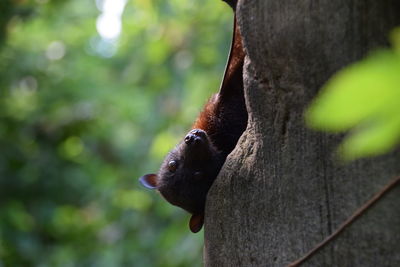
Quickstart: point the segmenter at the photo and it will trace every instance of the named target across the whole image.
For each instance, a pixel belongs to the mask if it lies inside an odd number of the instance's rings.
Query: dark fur
[[[199,231],[203,223],[204,208],[207,192],[218,174],[227,156],[234,148],[239,138],[247,126],[247,116],[243,88],[243,63],[245,54],[243,50],[240,33],[236,25],[235,19],[233,40],[231,50],[220,91],[209,99],[195,122],[191,130],[185,137],[165,158],[158,173],[143,176],[140,180],[145,187],[156,188],[167,201],[186,210],[192,214],[190,227],[193,232]],[[168,166],[172,160],[176,165],[176,169],[171,170]],[[226,1],[233,9],[236,5],[236,1]]]
[[[207,192],[220,168],[223,162],[224,158],[216,148],[210,141],[208,136],[205,132],[198,130],[193,130],[202,133],[202,137],[198,137],[198,142],[187,143],[183,141],[176,146],[166,157],[158,173],[159,181],[158,190],[171,204],[179,206],[192,214],[199,214],[203,212],[204,208],[204,204]],[[175,172],[168,171],[168,163],[172,160],[176,161],[178,166]],[[190,131],[187,136],[193,135]]]

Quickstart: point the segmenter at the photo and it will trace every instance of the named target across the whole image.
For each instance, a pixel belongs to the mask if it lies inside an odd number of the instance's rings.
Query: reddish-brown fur
[[[191,213],[190,228],[193,232],[199,231],[203,223],[204,209],[207,192],[218,174],[228,154],[232,151],[247,125],[247,113],[244,96],[243,85],[243,65],[245,53],[243,49],[241,37],[235,18],[233,38],[231,49],[223,80],[219,92],[211,97],[196,120],[190,132],[184,138],[166,157],[158,173],[145,175],[140,178],[142,184],[151,189],[157,189],[167,201],[184,209]],[[225,0],[231,7],[235,8],[236,1]],[[169,166],[170,162],[176,167],[171,169]]]
[[[202,112],[200,113],[193,126],[192,125],[192,129],[201,129],[207,132],[208,133],[215,131],[215,130],[212,124],[209,122],[213,120],[211,119],[216,117],[217,101],[218,95],[214,94],[208,101],[203,108]]]
[[[211,141],[220,151],[224,152],[225,156],[231,152],[240,136],[244,130],[247,123],[247,112],[245,106],[243,87],[243,81],[242,72],[245,54],[239,29],[236,25],[236,17],[234,23],[234,34],[229,57],[221,87],[219,92],[211,97],[205,105],[202,111],[192,127],[192,129],[202,129],[207,133]]]

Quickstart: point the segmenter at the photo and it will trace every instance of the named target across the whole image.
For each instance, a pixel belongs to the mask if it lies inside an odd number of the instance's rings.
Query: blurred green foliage
[[[311,127],[322,130],[336,132],[351,130],[348,136],[340,146],[339,151],[344,159],[353,159],[385,153],[394,148],[400,141],[400,28],[396,28],[391,35],[393,49],[384,49],[373,52],[366,58],[345,68],[332,77],[323,88],[319,96],[314,100],[306,114],[306,119]]]
[[[1,0],[0,8],[0,266],[202,266],[202,234],[193,235],[188,228],[189,214],[163,201],[159,195],[141,188],[137,181],[142,174],[156,171],[166,152],[185,134],[205,101],[219,86],[230,43],[232,12],[226,4],[217,0],[135,0],[127,1],[122,16],[122,32],[118,37],[110,39],[100,36],[97,29],[102,1],[58,0]]]

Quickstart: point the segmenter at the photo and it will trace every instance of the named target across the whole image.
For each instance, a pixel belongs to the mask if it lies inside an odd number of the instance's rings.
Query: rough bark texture
[[[340,136],[313,132],[305,127],[302,116],[306,107],[329,77],[342,67],[363,57],[370,50],[387,44],[388,31],[400,23],[400,0],[328,0],[324,1],[306,0],[300,1],[244,0],[239,2],[237,14],[247,55],[244,73],[246,100],[249,116],[248,128],[241,138],[236,148],[229,156],[219,176],[209,192],[206,208],[204,257],[206,266],[283,266],[303,255],[332,232],[360,206],[397,174],[400,174],[400,155],[398,151],[385,156],[343,164],[334,159],[333,151],[340,141]],[[400,266],[400,188],[396,188],[340,236],[308,261],[304,266]]]

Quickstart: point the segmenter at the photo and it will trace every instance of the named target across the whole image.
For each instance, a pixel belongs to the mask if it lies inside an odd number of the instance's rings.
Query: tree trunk
[[[400,154],[397,150],[389,155],[344,164],[336,160],[333,153],[340,141],[341,136],[315,132],[305,127],[303,119],[304,110],[327,79],[342,67],[362,58],[369,50],[386,45],[389,31],[400,23],[400,0],[335,0],[325,1],[305,0],[301,1],[239,0],[237,15],[247,55],[244,73],[246,101],[249,117],[248,127],[235,149],[230,155],[209,193],[206,206],[205,235],[205,266],[284,266],[302,256],[331,233],[359,207],[396,175],[400,174]],[[306,262],[305,266],[400,266],[400,190],[398,186],[336,239]]]

